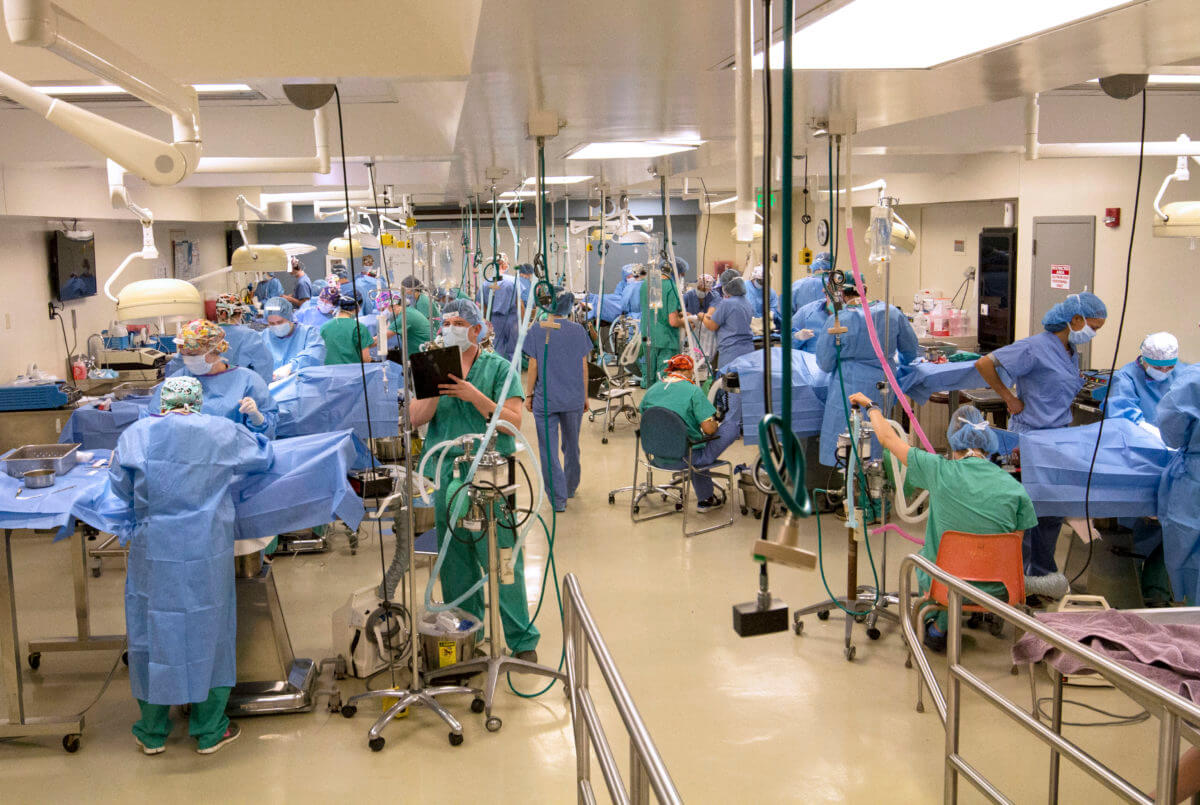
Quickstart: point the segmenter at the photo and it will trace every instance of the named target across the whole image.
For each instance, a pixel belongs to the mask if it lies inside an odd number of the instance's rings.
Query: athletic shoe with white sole
[[[241,727],[235,723],[231,722],[220,741],[212,746],[203,749],[197,748],[197,753],[206,755],[215,753],[227,745],[238,739],[241,733]]]

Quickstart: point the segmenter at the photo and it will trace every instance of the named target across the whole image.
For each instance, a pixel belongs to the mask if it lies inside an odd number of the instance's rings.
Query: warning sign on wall
[[[1051,288],[1070,290],[1070,283],[1071,265],[1050,265],[1050,284]]]

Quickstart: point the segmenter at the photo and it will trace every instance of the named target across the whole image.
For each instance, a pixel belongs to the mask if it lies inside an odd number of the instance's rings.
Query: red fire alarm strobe
[[[1106,208],[1105,212],[1104,221],[1105,226],[1111,228],[1117,228],[1120,223],[1120,208]]]

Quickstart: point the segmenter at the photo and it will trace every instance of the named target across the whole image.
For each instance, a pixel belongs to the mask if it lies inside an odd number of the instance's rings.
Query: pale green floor
[[[684,540],[675,516],[635,526],[629,522],[627,497],[607,505],[607,489],[629,484],[634,438],[625,424],[602,446],[598,424],[584,423],[584,486],[559,522],[558,569],[577,573],[595,617],[679,789],[690,802],[935,802],[941,798],[943,731],[935,714],[914,712],[915,671],[905,670],[901,640],[891,624],[877,643],[856,629],[857,659],[849,664],[842,655],[842,619],[808,619],[803,637],[787,633],[741,639],[731,629],[731,605],[754,597],[757,571],[748,554],[759,521],[740,517],[732,528]],[[451,706],[465,723],[466,744],[451,749],[442,723],[423,711],[390,726],[383,753],[367,750],[367,708],[353,721],[327,712],[243,719],[243,739],[215,756],[199,757],[179,727],[164,756],[142,757],[128,732],[136,713],[123,668],[87,719],[81,752],[67,756],[54,738],[0,744],[0,799],[10,802],[57,800],[255,801],[568,802],[574,799],[575,766],[569,716],[559,688],[533,702],[504,694],[496,704],[505,728],[490,735],[462,700]],[[274,568],[296,654],[318,658],[330,655],[330,615],[353,591],[379,579],[378,542],[366,543],[355,557],[341,541],[331,553],[278,559]],[[995,711],[968,697],[963,720],[963,752],[1017,802],[1044,801],[1049,753]],[[18,538],[14,552],[22,637],[68,634],[74,624],[66,548],[39,538]],[[64,713],[91,701],[114,658],[110,655],[46,655],[39,673],[25,672],[27,709],[34,714]],[[1157,721],[1132,727],[1068,730],[1136,783],[1151,780]],[[1028,704],[1027,678],[1009,676],[1006,641],[973,631],[966,654],[978,673]],[[91,585],[95,631],[123,630],[122,568],[113,561]],[[824,598],[817,572],[780,569],[772,574],[772,591],[794,607]],[[1064,771],[1063,802],[1109,801],[1104,790],[1069,768]],[[596,672],[592,684],[619,760],[624,764],[628,745]],[[562,639],[550,604],[541,621],[543,662],[557,657]],[[840,591],[845,574],[844,541],[836,538],[825,556],[831,585]],[[1132,712],[1138,709],[1113,691],[1072,694],[1113,711]],[[547,548],[540,537],[531,543],[529,594],[535,597]],[[890,588],[910,543],[891,543]],[[815,527],[805,520],[805,538],[815,548]],[[729,455],[748,458],[753,454],[738,446]],[[349,680],[344,691],[361,690],[361,681]]]

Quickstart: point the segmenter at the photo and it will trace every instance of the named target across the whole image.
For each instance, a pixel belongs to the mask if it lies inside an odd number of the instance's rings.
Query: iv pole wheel
[[[123,651],[121,658],[122,663],[128,668],[129,662],[128,655],[128,651]]]
[[[869,627],[866,631],[868,638],[872,640],[877,640],[881,638],[881,633],[879,629],[875,627]]]
[[[357,712],[357,706],[352,704],[345,704],[340,709],[341,715],[345,718],[349,719],[354,717]]]
[[[485,722],[486,729],[490,732],[498,732],[502,726],[502,720],[496,716],[489,716]]]
[[[464,741],[464,737],[461,733],[449,732],[449,742],[451,746],[460,746]]]
[[[482,698],[474,698],[470,706],[471,712],[476,714],[481,713],[484,711],[486,704]]]
[[[612,506],[615,502],[615,496],[611,494],[608,497],[608,503]]]
[[[818,610],[817,615],[818,619],[823,621],[827,621],[830,616],[829,610]]]
[[[65,751],[69,753],[76,753],[80,747],[81,735],[79,734],[66,734],[62,740],[62,745]]]
[[[40,667],[41,657],[41,652],[33,652],[28,655],[27,660],[29,666],[32,670],[36,670]]]
[[[804,623],[800,620],[796,620],[793,627],[794,633],[798,636],[802,635],[804,630]]]
[[[381,736],[379,737],[371,738],[369,741],[369,748],[374,752],[379,752],[385,747],[385,739]]]
[[[844,654],[847,661],[853,661],[855,657],[856,652],[856,648],[853,644],[845,648]]]

